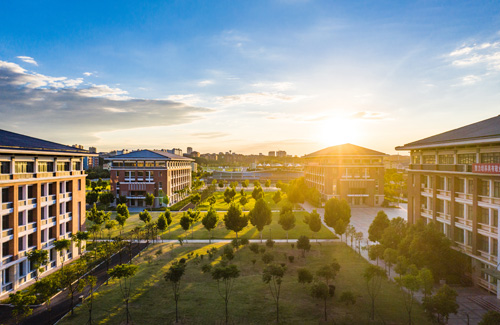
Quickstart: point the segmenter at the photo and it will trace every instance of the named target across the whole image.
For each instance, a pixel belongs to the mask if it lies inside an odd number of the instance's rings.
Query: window
[[[460,228],[455,227],[455,229],[454,233],[455,237],[454,240],[457,242],[464,244],[464,230]]]
[[[146,167],[153,167],[155,166],[154,161],[146,161],[145,164]]]
[[[461,179],[457,179],[457,192],[460,193],[465,193],[465,179],[463,179],[459,178]]]
[[[478,233],[477,238],[478,249],[485,252],[489,252],[489,242],[488,237],[479,234]]]
[[[0,174],[10,174],[10,161],[1,161],[0,164]]]
[[[466,231],[467,235],[467,243],[465,243],[469,246],[472,246],[472,232],[470,231]]]
[[[479,183],[480,184],[479,193],[480,196],[489,196],[490,194],[490,184],[489,180],[480,180]]]
[[[75,170],[81,170],[81,162],[79,161],[73,161],[72,164],[72,169]]]
[[[16,160],[15,165],[15,172],[18,173],[33,173],[34,171],[34,163],[32,162],[17,162]]]
[[[125,167],[134,167],[136,166],[136,162],[130,161],[126,162],[124,164]]]
[[[492,209],[492,220],[491,225],[495,227],[498,227],[498,210],[496,209]]]
[[[440,199],[438,199],[437,202],[437,212],[442,213],[444,213],[444,201]]]
[[[161,167],[165,167],[165,162],[163,161],[157,161],[156,164],[156,166]]]
[[[57,162],[57,171],[69,171],[69,162]]]
[[[496,181],[494,181],[493,184],[493,196],[496,198],[500,198],[500,182]]]
[[[476,162],[476,154],[458,154],[458,164],[472,164]]]
[[[9,189],[7,188],[2,188],[2,202],[4,203],[12,201],[9,198]]]
[[[424,155],[423,158],[423,163],[426,164],[435,164],[436,162],[435,158],[436,159],[435,155]]]
[[[24,237],[19,237],[18,240],[18,249],[19,251],[23,251],[25,250],[24,243]]]
[[[439,164],[454,164],[454,159],[453,154],[448,154],[444,155],[439,155]]]
[[[21,186],[19,187],[18,188],[18,200],[24,200],[24,194],[23,187]]]
[[[437,189],[440,190],[445,190],[445,177],[438,176],[437,179]]]
[[[53,172],[54,170],[53,166],[53,162],[45,162],[41,161],[43,162],[38,162],[38,172]]]
[[[473,190],[474,188],[473,183],[474,185],[473,179],[468,179],[467,182],[467,194],[473,194]]]
[[[472,220],[473,218],[473,207],[470,205],[466,205],[467,209],[467,218],[468,220]]]
[[[116,171],[116,177],[119,178],[120,174],[120,172],[118,171]]]
[[[489,225],[489,209],[485,208],[480,208],[480,213],[478,217],[478,223],[485,224],[485,225]]]
[[[78,182],[78,191],[81,191],[82,187],[81,189],[82,185],[81,179],[79,179]]]
[[[137,161],[137,167],[144,167],[144,161]]]
[[[500,163],[500,153],[498,152],[494,153],[483,153],[479,156],[481,156],[481,163]]]
[[[19,275],[20,277],[24,277],[26,274],[26,269],[25,267],[26,261],[24,261],[19,263]]]
[[[464,218],[465,217],[464,204],[459,203],[455,203],[455,213],[456,217],[460,218]]]

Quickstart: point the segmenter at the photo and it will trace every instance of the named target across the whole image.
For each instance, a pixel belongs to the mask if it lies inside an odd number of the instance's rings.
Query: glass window
[[[467,194],[472,194],[473,192],[473,187],[474,189],[473,183],[474,185],[473,179],[468,179],[467,182]]]
[[[79,161],[73,161],[72,164],[72,169],[75,170],[81,170],[81,162]]]
[[[463,244],[464,242],[465,237],[464,236],[464,230],[460,228],[455,227],[455,229],[454,233],[455,237],[454,239],[455,241]]]
[[[489,225],[489,209],[485,208],[480,208],[480,213],[478,217],[478,222],[482,224]]]
[[[448,154],[444,155],[439,155],[439,164],[454,164],[454,159],[453,154]]]
[[[476,154],[458,154],[458,164],[472,164],[476,162]]]
[[[137,167],[144,167],[144,161],[137,161]]]
[[[480,184],[479,195],[484,196],[489,196],[490,194],[490,184],[489,180],[480,180],[479,182]]]
[[[482,153],[481,156],[481,163],[500,163],[500,153],[498,152],[496,153]]]
[[[493,184],[493,196],[497,198],[500,198],[500,182],[496,181],[494,181]]]
[[[435,158],[436,159],[435,155],[424,155],[423,158],[423,163],[426,164],[435,164],[436,162]]]
[[[57,162],[57,171],[69,171],[69,166],[70,168],[69,162]]]
[[[34,163],[32,162],[17,162],[16,160],[15,165],[15,172],[18,173],[33,173],[34,171]]]
[[[455,203],[455,215],[460,218],[464,218],[465,217],[464,204],[459,203]]]
[[[155,166],[154,161],[146,161],[145,164],[146,167],[153,167]]]
[[[10,174],[10,161],[3,161],[1,162],[0,163],[0,174]]]
[[[54,163],[52,162],[38,162],[38,172],[53,172],[54,170]]]

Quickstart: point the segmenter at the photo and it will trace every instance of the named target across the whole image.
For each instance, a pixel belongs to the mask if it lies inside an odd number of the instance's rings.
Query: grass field
[[[205,214],[203,211],[200,215],[200,221],[193,226],[193,236],[191,236],[191,230],[185,232],[180,225],[179,222],[183,214],[181,211],[177,213],[172,213],[173,220],[170,226],[170,233],[168,230],[160,234],[161,239],[177,239],[178,237],[190,239],[210,239],[210,233],[202,226],[201,219]],[[305,235],[311,238],[313,234],[308,225],[303,222],[306,212],[295,212],[296,220],[296,224],[295,228],[289,231],[289,239],[297,238],[301,235]],[[286,233],[278,223],[279,217],[279,212],[273,212],[273,220],[271,225],[265,227],[263,233],[263,238],[266,239],[271,237],[274,239],[286,239]],[[219,223],[216,228],[212,231],[213,238],[222,239],[230,238],[235,238],[235,233],[226,229],[223,221],[224,213],[219,211]],[[139,218],[139,213],[134,213],[129,217],[124,228],[123,233],[127,233],[137,226],[143,226],[144,224]],[[256,228],[250,224],[238,234],[238,238],[260,238],[260,235]],[[336,238],[324,225],[319,232],[314,234],[314,238],[323,239],[332,239]],[[160,212],[150,212],[153,222],[158,218]],[[119,235],[120,230],[116,229],[111,232],[112,237]],[[108,233],[105,229],[102,234],[107,239]],[[112,220],[116,215],[115,211],[112,213]]]
[[[409,322],[402,298],[402,294],[394,283],[386,281],[382,282],[382,289],[376,300],[376,322],[369,322],[370,300],[366,292],[366,285],[362,275],[368,263],[343,243],[325,243],[321,245],[313,244],[311,251],[307,253],[305,258],[301,258],[301,252],[287,244],[275,245],[275,249],[266,249],[274,254],[275,262],[286,263],[287,269],[281,289],[280,306],[281,324],[323,324],[323,301],[310,297],[310,285],[297,283],[297,268],[306,267],[315,272],[319,267],[335,258],[341,264],[341,269],[334,283],[336,287],[335,297],[329,300],[327,305],[329,323],[342,324],[404,324]],[[196,254],[205,254],[208,247],[221,247],[222,244],[200,245],[157,244],[147,249],[135,262],[139,267],[138,273],[132,278],[133,289],[130,304],[130,313],[134,324],[171,324],[175,322],[175,307],[171,285],[165,281],[163,277],[174,259],[186,257],[189,252]],[[237,252],[232,263],[236,264],[240,271],[240,277],[236,279],[229,304],[230,324],[268,324],[275,323],[275,305],[268,286],[262,280],[262,271],[264,267],[260,254],[255,256],[246,246]],[[186,272],[181,281],[181,289],[179,303],[180,320],[182,324],[222,324],[224,320],[224,303],[217,290],[217,284],[210,275],[201,273],[201,266],[209,261],[206,255],[203,261],[198,258],[188,259]],[[101,287],[94,299],[93,317],[97,324],[125,324],[125,312],[118,281],[110,281],[109,285]],[[60,324],[84,324],[88,317],[88,309],[83,306],[76,309],[75,316],[65,318]],[[415,324],[429,324],[422,307],[416,304],[413,309],[412,317]],[[356,297],[356,304],[346,307],[337,300],[344,291],[352,291]],[[163,251],[162,255],[149,264],[144,262],[147,255],[153,255],[161,246]],[[289,263],[283,254],[296,256],[294,263]],[[210,263],[217,264],[219,258]],[[257,259],[256,263],[252,264],[252,259]]]
[[[286,198],[286,194],[282,194],[282,199],[277,205],[272,199],[276,192],[264,192],[264,199],[268,205],[272,210],[280,209],[284,205],[288,203],[288,201]],[[214,195],[217,200],[213,208],[219,211],[222,210],[227,210],[230,206],[224,200],[224,192],[215,192]],[[241,208],[246,211],[252,210],[256,202],[251,195],[252,193],[250,190],[249,192],[245,192],[247,197],[249,201],[246,205]],[[210,206],[206,201],[199,205],[199,209],[204,211],[208,210]],[[234,201],[238,204],[241,197],[240,192],[238,191],[235,197]]]

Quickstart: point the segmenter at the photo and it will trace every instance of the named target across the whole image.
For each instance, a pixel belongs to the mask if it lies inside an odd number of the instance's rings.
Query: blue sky
[[[126,148],[166,148],[191,146],[201,152],[235,151],[241,153],[257,153],[280,149],[299,156],[330,145],[349,142],[393,154],[395,146],[500,114],[500,4],[495,1],[326,1],[276,0],[272,1],[121,1],[96,1],[74,2],[51,1],[0,2],[0,128],[70,144],[77,143],[103,150]]]

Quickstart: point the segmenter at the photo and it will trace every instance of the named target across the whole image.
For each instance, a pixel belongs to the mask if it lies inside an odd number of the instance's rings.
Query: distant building
[[[306,184],[310,187],[315,187],[321,193],[324,198],[328,199],[333,197],[347,200],[350,205],[357,206],[380,206],[384,200],[384,171],[383,158],[387,154],[351,144],[344,144],[323,149],[305,156],[304,157],[306,165],[304,171]]]
[[[277,157],[285,157],[287,156],[286,151],[277,151],[276,154]]]
[[[276,155],[276,152],[274,151],[269,151],[268,156],[273,157],[277,156]]]
[[[201,156],[199,152],[196,151],[192,151],[191,153],[191,157],[200,157]]]
[[[408,223],[413,224],[420,220],[426,223],[435,222],[440,230],[454,243],[453,247],[468,256],[474,283],[496,294],[500,299],[500,274],[498,270],[499,254],[499,239],[498,222],[500,207],[500,115],[492,118],[400,146],[395,149],[411,151],[411,163],[409,168],[408,189]]]
[[[191,184],[192,159],[180,156],[163,151],[143,150],[131,152],[127,154],[115,156],[106,159],[110,162],[110,168],[111,190],[117,197],[120,195],[127,197],[127,206],[135,206],[146,207],[145,198],[147,193],[152,194],[156,197],[154,207],[162,206],[159,197],[162,190],[170,199],[170,204],[176,203],[188,195]]]
[[[33,282],[36,272],[34,266],[29,263],[25,254],[35,249],[47,250],[49,254],[49,263],[42,268],[42,274],[61,266],[61,260],[54,247],[54,240],[71,239],[71,235],[85,228],[86,207],[85,202],[85,181],[86,175],[83,169],[83,158],[89,155],[88,151],[6,131],[0,129],[0,217],[2,224],[0,239],[2,246],[0,253],[0,296],[2,300],[8,292],[25,287],[29,283]],[[65,260],[74,258],[80,253],[72,240],[70,249],[62,252]]]
[[[76,144],[71,147],[73,147],[79,149],[84,150],[84,149],[83,145],[80,145]]]
[[[172,149],[167,149],[167,152],[178,156],[183,156],[182,149],[178,148],[174,148]]]
[[[89,147],[89,153],[97,153],[96,147]]]
[[[190,155],[191,155],[193,151],[192,147],[187,147],[187,154]]]

